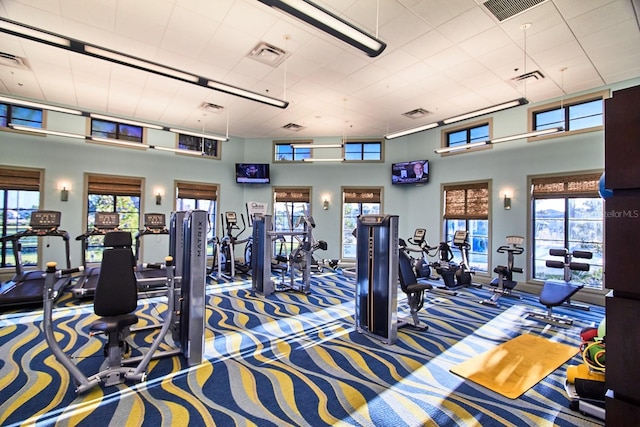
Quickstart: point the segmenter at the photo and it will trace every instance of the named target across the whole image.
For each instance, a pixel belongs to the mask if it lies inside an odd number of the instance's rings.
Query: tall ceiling
[[[313,0],[317,4],[384,41],[388,46],[380,56],[371,58],[343,42],[255,0],[4,0],[0,1],[0,17],[289,102],[287,109],[274,107],[4,33],[0,33],[0,93],[142,121],[247,138],[296,138],[330,136],[381,136],[522,97],[537,102],[640,77],[640,0],[548,0],[500,22],[480,0]],[[285,51],[280,65],[266,64],[248,56],[261,41]],[[417,117],[402,115],[419,108],[427,111]],[[296,131],[283,128],[290,123],[298,126]],[[534,73],[534,77],[518,80],[525,73]],[[223,108],[202,108],[209,103]],[[508,4],[527,0],[501,0]]]

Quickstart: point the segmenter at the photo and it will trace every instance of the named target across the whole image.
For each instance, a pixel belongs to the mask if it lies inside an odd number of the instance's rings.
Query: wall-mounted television
[[[259,163],[236,163],[236,183],[251,184],[266,184],[270,183],[270,177],[269,164]]]
[[[411,161],[392,163],[392,184],[423,184],[429,182],[429,164],[428,160],[415,160]]]

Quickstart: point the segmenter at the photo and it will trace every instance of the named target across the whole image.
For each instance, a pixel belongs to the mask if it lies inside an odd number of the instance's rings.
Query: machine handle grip
[[[517,267],[513,267],[511,270],[512,272],[519,273],[523,273],[523,268]]]

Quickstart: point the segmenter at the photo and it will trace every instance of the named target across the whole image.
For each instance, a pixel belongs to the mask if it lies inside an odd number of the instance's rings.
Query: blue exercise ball
[[[613,190],[609,189],[605,187],[605,174],[604,171],[598,182],[598,191],[601,198],[606,199],[612,196],[613,196]]]

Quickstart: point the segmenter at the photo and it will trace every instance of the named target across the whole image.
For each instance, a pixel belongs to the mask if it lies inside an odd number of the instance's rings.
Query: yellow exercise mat
[[[577,347],[551,341],[547,339],[528,334],[523,334],[460,364],[450,369],[451,372],[485,387],[508,398],[515,399],[539,382],[576,354],[579,351]]]

